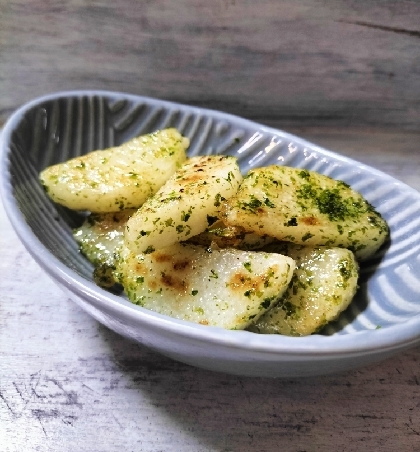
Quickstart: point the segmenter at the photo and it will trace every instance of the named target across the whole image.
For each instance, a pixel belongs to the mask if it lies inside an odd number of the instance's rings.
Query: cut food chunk
[[[304,245],[314,245],[337,246],[351,249],[360,260],[372,256],[388,237],[389,230],[385,221],[363,197],[360,193],[353,190],[346,184],[315,172],[276,165],[251,170],[242,183],[236,195],[227,201],[223,219],[228,225],[239,226],[250,232],[274,237],[278,239]]]
[[[337,318],[340,313],[347,308],[356,292],[358,275],[358,265],[351,251],[339,248],[311,247],[289,244],[283,244],[275,246],[269,245],[269,249],[286,254],[294,259],[296,263],[296,268],[291,282],[287,290],[277,305],[261,317],[250,327],[250,331],[267,334],[280,334],[294,336],[302,336],[309,335],[318,331],[329,322]]]
[[[128,209],[118,212],[99,214],[93,214],[89,215],[81,226],[73,231],[73,236],[79,245],[80,250],[95,267],[94,278],[98,285],[104,287],[109,287],[115,284],[113,273],[115,269],[115,262],[119,259],[119,255],[124,242],[124,232],[126,223],[128,219],[135,211],[135,209]]]
[[[218,214],[222,204],[226,199],[235,194],[242,178],[236,159],[228,156],[202,156],[189,159],[168,181],[154,196],[148,199],[128,221],[125,235],[127,245],[134,253],[147,253],[187,239],[204,231]]]
[[[289,284],[295,267],[293,259],[277,254],[229,249],[210,249],[203,247],[178,243],[149,254],[134,254],[127,249],[123,251],[121,260],[117,268],[117,275],[129,299],[134,303],[154,311],[183,320],[230,329],[243,329],[267,310],[277,301]]]
[[[95,151],[59,164],[48,167],[40,175],[40,180],[47,191],[52,200],[74,210],[85,210],[93,212],[112,212],[129,208],[139,207],[146,199],[157,191],[181,165],[186,159],[186,150],[189,144],[189,140],[181,135],[176,129],[166,129],[135,138],[117,147]]]
[[[262,248],[276,239],[266,236],[260,236],[254,233],[249,233],[239,226],[226,226],[221,220],[217,220],[203,232],[189,239],[188,242],[191,243],[206,246],[210,246],[214,244],[221,248],[235,248],[243,250],[256,250]]]

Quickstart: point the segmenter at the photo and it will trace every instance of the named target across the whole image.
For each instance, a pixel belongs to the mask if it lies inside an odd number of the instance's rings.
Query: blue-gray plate
[[[5,209],[16,232],[32,256],[72,299],[96,319],[115,331],[177,360],[207,369],[242,375],[281,377],[318,375],[347,370],[381,360],[420,343],[420,193],[386,174],[355,161],[338,155],[288,133],[224,113],[124,93],[96,91],[60,92],[37,99],[23,106],[11,116],[4,128],[1,139],[1,191]],[[51,202],[38,182],[38,173],[47,166],[98,149],[120,144],[131,137],[166,127],[175,127],[191,140],[189,155],[218,153],[236,156],[244,174],[251,168],[274,163],[313,170],[344,181],[363,194],[388,222],[391,230],[391,240],[369,261],[362,266],[358,293],[349,308],[320,334],[304,337],[289,337],[277,335],[260,335],[245,331],[230,331],[173,319],[131,304],[124,296],[112,294],[96,286],[92,278],[92,267],[79,252],[72,236],[72,228],[80,223],[81,216]]]

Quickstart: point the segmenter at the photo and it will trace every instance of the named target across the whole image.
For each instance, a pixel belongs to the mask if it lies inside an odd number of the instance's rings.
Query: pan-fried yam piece
[[[85,155],[71,159],[66,162],[51,166],[40,173],[40,180],[52,200],[74,210],[85,210],[93,212],[112,212],[128,208],[139,207],[147,198],[155,193],[180,166],[186,159],[185,151],[189,144],[189,140],[181,136],[177,129],[166,129],[135,138],[119,146],[103,150],[94,151]]]
[[[134,254],[127,249],[123,251],[121,260],[117,268],[118,277],[129,299],[136,304],[157,312],[179,319],[230,329],[243,329],[256,319],[276,302],[287,287],[291,279],[295,265],[291,258],[277,254],[229,249],[216,249],[210,250],[203,247],[179,243],[148,254]]]
[[[204,231],[217,215],[223,202],[229,197],[235,194],[242,178],[236,159],[228,156],[200,156],[189,159],[167,182],[154,196],[148,199],[128,221],[125,236],[127,245],[134,253],[147,253],[187,239]]]
[[[94,278],[97,284],[102,287],[112,287],[116,282],[113,276],[115,268],[115,263],[119,258],[119,254],[122,248],[124,240],[124,231],[127,220],[135,211],[135,209],[128,209],[118,212],[89,215],[81,226],[73,230],[73,236],[79,245],[80,250],[95,267],[94,274]]]
[[[269,235],[281,240],[307,245],[337,246],[351,249],[358,259],[365,259],[373,255],[386,239],[389,232],[386,222],[364,198],[346,184],[315,172],[276,165],[251,170],[240,187],[236,195],[227,201],[223,220],[229,225],[243,227],[246,231]]]
[[[209,246],[215,244],[220,248],[235,248],[243,250],[255,250],[260,249],[272,242],[274,239],[272,237],[264,236],[260,236],[254,233],[247,233],[243,228],[236,226],[226,226],[220,219],[210,226],[203,232],[189,239],[188,242],[191,243],[205,246]]]
[[[296,263],[296,268],[290,285],[278,304],[257,320],[255,324],[250,327],[250,331],[266,334],[280,334],[294,336],[304,336],[317,332],[329,322],[337,318],[340,313],[348,307],[357,290],[358,266],[353,254],[350,250],[340,248],[310,247],[290,244],[269,248],[284,253],[293,258]]]

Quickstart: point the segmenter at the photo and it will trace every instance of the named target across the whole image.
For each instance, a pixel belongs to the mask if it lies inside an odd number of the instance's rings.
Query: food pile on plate
[[[389,232],[386,222],[364,198],[345,183],[309,170],[274,165],[252,169],[243,177],[235,157],[220,155],[186,157],[189,140],[174,129],[166,129],[135,138],[117,147],[96,151],[47,168],[40,175],[40,180],[53,201],[74,210],[88,212],[85,223],[73,232],[82,252],[94,265],[95,281],[105,289],[121,285],[131,303],[175,318],[228,329],[247,329],[252,332],[303,336],[318,332],[348,307],[357,290],[359,262],[371,257],[387,239]]]

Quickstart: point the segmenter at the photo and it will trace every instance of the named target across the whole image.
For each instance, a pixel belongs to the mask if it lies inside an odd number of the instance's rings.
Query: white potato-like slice
[[[135,211],[135,209],[127,209],[118,212],[99,214],[93,214],[89,215],[81,226],[73,230],[73,235],[80,248],[80,250],[95,267],[94,276],[96,283],[103,287],[109,287],[115,284],[113,273],[115,269],[115,263],[118,258],[124,242],[124,232],[126,223],[128,219]]]
[[[128,221],[125,235],[127,246],[135,253],[147,253],[187,239],[204,231],[213,219],[213,217],[218,215],[222,203],[236,192],[242,178],[236,159],[228,156],[198,156],[190,159],[168,180],[154,196],[148,199]]]
[[[93,212],[112,212],[129,208],[139,207],[147,198],[155,193],[180,166],[186,159],[186,150],[189,144],[189,140],[181,135],[176,129],[166,129],[135,138],[117,147],[95,151],[59,164],[51,166],[42,171],[40,175],[40,180],[50,197],[56,202],[74,210],[85,210]]]
[[[210,246],[214,244],[221,248],[234,248],[244,250],[256,250],[262,248],[275,240],[274,238],[267,236],[260,236],[254,233],[247,233],[243,228],[236,226],[226,226],[220,219],[210,226],[203,232],[189,239],[188,242],[191,243],[206,246]]]
[[[312,247],[289,244],[272,248],[293,258],[296,263],[296,268],[291,282],[287,290],[277,305],[258,319],[255,324],[250,327],[251,331],[266,334],[279,334],[295,336],[304,336],[317,332],[329,322],[337,318],[340,313],[348,307],[357,290],[358,265],[353,254],[350,250],[340,248]]]
[[[337,246],[351,249],[358,259],[365,259],[373,255],[386,239],[389,232],[386,222],[364,198],[361,194],[353,190],[346,184],[315,172],[276,165],[251,170],[243,181],[236,195],[227,201],[223,219],[228,225],[241,226],[247,231],[268,235],[278,239],[304,245],[314,245]]]
[[[117,269],[118,277],[129,299],[134,303],[154,311],[173,317],[206,325],[216,326],[228,329],[243,329],[249,325],[252,320],[256,319],[276,302],[287,287],[291,279],[295,265],[291,258],[277,254],[251,251],[241,251],[233,249],[215,249],[211,250],[198,246],[178,243],[169,247],[147,254],[135,254],[126,249],[122,253],[122,257]]]

